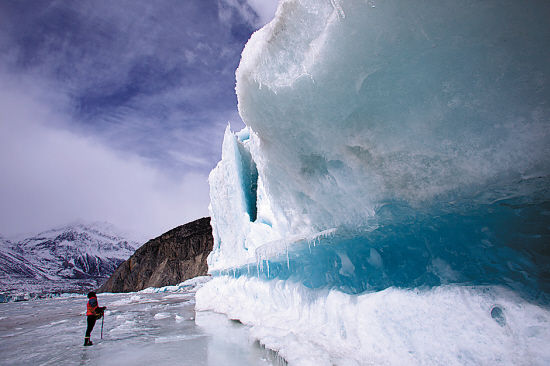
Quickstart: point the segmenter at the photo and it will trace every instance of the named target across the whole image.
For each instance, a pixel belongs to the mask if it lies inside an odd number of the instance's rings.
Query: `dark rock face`
[[[147,242],[142,246],[127,260],[121,264],[103,286],[97,291],[102,292],[127,292],[138,291],[150,287],[159,287],[177,284],[191,278],[202,275],[206,275],[208,268],[206,260],[213,247],[213,241],[212,230],[209,216],[175,228],[160,236]]]

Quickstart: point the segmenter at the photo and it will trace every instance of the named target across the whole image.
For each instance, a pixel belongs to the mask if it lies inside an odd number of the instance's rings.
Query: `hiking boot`
[[[88,338],[85,338],[85,341],[84,346],[91,346],[93,345],[92,341]]]

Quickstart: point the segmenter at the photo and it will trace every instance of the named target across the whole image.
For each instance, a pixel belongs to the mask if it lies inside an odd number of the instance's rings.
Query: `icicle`
[[[287,265],[287,269],[290,270],[289,254],[288,247],[287,245],[286,251]]]

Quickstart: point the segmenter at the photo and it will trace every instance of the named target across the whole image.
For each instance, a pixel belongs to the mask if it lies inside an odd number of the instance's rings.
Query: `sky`
[[[155,237],[176,226],[208,215],[208,174],[220,159],[223,134],[228,122],[235,131],[245,126],[238,115],[234,76],[243,47],[252,33],[271,20],[276,10],[277,0],[84,0],[34,1],[2,0],[0,4],[0,235],[8,238],[37,232],[77,221],[107,221],[136,237],[145,239]]]

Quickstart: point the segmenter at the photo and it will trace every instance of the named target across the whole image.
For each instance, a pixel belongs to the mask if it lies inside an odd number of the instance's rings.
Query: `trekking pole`
[[[103,332],[104,318],[104,314],[102,317],[101,335],[101,339],[103,339]]]

